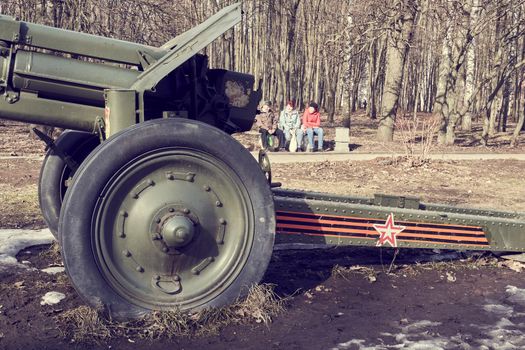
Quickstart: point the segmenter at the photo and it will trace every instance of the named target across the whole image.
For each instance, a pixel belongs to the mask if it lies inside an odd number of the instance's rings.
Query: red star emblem
[[[374,224],[373,226],[376,231],[379,232],[380,236],[375,246],[383,246],[387,243],[391,245],[391,247],[397,247],[397,241],[396,236],[406,228],[405,226],[396,226],[394,222],[394,215],[392,212],[388,217],[385,224],[383,225]]]

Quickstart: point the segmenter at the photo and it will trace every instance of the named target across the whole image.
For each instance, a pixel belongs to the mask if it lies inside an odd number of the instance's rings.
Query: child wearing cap
[[[308,151],[314,151],[314,135],[318,135],[318,151],[323,151],[323,129],[320,127],[321,119],[319,111],[319,107],[317,103],[311,102],[304,112],[302,119],[302,128],[303,132],[307,134],[308,140]]]
[[[284,135],[282,131],[278,127],[278,118],[272,110],[271,107],[271,101],[265,101],[262,106],[261,111],[257,115],[255,121],[256,125],[259,127],[259,131],[261,134],[262,146],[264,149],[268,149],[268,136],[273,135],[277,136],[279,141],[279,145],[282,151],[284,148]]]

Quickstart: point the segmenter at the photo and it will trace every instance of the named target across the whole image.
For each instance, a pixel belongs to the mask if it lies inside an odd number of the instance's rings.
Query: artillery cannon
[[[91,306],[102,306],[117,318],[136,318],[152,309],[179,308],[184,310],[225,304],[238,296],[240,291],[262,278],[271,255],[275,226],[272,195],[265,178],[251,154],[228,134],[251,129],[261,93],[253,90],[254,76],[220,69],[209,69],[206,56],[198,53],[241,19],[240,3],[224,9],[200,25],[178,36],[161,47],[153,47],[17,21],[3,15],[0,20],[0,117],[9,119],[70,129],[55,142],[48,141],[51,147],[43,163],[39,185],[39,198],[44,218],[59,241],[65,266],[74,286]]]
[[[525,216],[520,213],[475,210],[421,203],[416,198],[384,196],[372,198],[345,197],[272,188],[261,167],[270,172],[268,159],[262,156],[259,163],[229,134],[250,129],[262,92],[254,89],[254,76],[208,67],[207,58],[198,52],[241,20],[240,4],[225,8],[200,25],[157,48],[27,23],[0,15],[0,117],[24,122],[68,128],[56,141],[45,139],[50,148],[43,163],[39,183],[39,199],[44,218],[59,242],[65,267],[74,287],[90,306],[102,308],[118,319],[136,318],[156,309],[190,310],[223,305],[232,301],[261,279],[268,265],[275,242],[293,242],[403,247],[525,251]]]

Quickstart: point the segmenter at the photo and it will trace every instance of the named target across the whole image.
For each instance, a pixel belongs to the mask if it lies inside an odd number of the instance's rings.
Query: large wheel
[[[97,136],[89,133],[76,131],[64,131],[56,141],[54,148],[48,151],[42,165],[39,178],[38,189],[39,202],[43,217],[53,235],[57,238],[59,217],[63,199],[76,168],[68,165],[63,156],[69,157],[69,164],[81,164],[90,152],[99,144],[99,140]]]
[[[168,309],[192,310],[225,305],[244,293],[262,278],[271,257],[275,232],[275,215],[272,195],[269,186],[256,161],[246,149],[227,134],[209,125],[185,119],[166,119],[149,121],[127,129],[106,141],[88,157],[76,173],[72,187],[67,191],[60,217],[59,233],[66,270],[79,294],[92,306],[104,308],[113,317],[119,319],[137,318],[153,310]]]

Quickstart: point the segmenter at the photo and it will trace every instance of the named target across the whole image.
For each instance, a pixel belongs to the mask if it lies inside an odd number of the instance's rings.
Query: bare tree
[[[363,97],[367,100],[367,114],[372,118],[379,118],[377,137],[381,140],[392,140],[396,115],[400,113],[433,113],[441,117],[440,142],[453,145],[457,126],[461,123],[463,130],[470,130],[472,121],[482,119],[484,127],[479,139],[486,144],[495,132],[507,129],[509,123],[517,123],[513,145],[523,128],[525,65],[517,64],[525,59],[525,0],[396,0],[389,2],[374,0],[365,1],[343,0],[244,0],[243,5],[243,18],[241,23],[205,49],[211,66],[253,73],[262,83],[264,98],[272,100],[279,106],[292,99],[302,106],[313,100],[319,103],[332,121],[337,114],[356,112]],[[155,45],[159,45],[201,22],[224,6],[231,4],[237,0],[181,0],[176,2],[164,0],[1,0],[0,12],[25,20],[63,28]]]
[[[377,136],[380,141],[393,141],[394,124],[398,109],[405,69],[405,64],[414,33],[416,18],[420,9],[417,0],[402,0],[394,3],[390,11],[389,17],[391,21],[390,28],[387,35],[387,45],[385,83],[382,100],[380,120]]]

